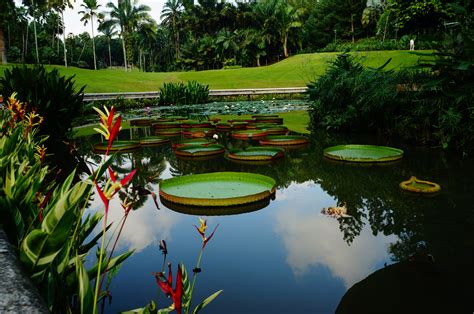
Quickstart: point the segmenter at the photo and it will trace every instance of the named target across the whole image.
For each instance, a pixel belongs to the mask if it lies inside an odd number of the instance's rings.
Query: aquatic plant
[[[160,92],[159,105],[183,105],[200,104],[208,102],[209,90],[209,86],[201,84],[195,81],[188,81],[187,85],[181,82],[175,83],[171,82],[162,84],[164,85],[160,87]]]

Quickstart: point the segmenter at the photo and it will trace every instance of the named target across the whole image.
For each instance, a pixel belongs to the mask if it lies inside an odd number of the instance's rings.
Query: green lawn
[[[308,133],[310,132],[306,129],[309,122],[309,117],[308,112],[303,110],[304,111],[294,111],[281,113],[277,114],[284,119],[284,125],[288,127],[289,130],[300,133]],[[98,125],[88,125],[84,126],[74,128],[75,133],[74,136],[78,137],[91,135],[97,133],[93,129],[94,127],[98,127]],[[210,118],[221,118],[223,123],[230,119],[249,119],[252,117],[249,115],[215,115]],[[130,126],[128,121],[122,122],[122,129],[128,129]]]
[[[209,85],[211,89],[263,88],[268,87],[291,87],[304,86],[317,75],[321,75],[327,67],[329,61],[334,59],[337,53],[314,53],[293,56],[276,64],[255,68],[249,68],[203,71],[146,73],[137,71],[127,72],[118,69],[88,70],[71,67],[53,66],[60,70],[62,74],[69,76],[76,75],[76,86],[86,85],[85,91],[89,93],[96,92],[157,91],[162,82],[195,80]],[[420,57],[409,51],[388,51],[354,52],[353,54],[359,56],[367,66],[378,67],[392,57],[392,61],[387,68],[398,68],[415,64]],[[3,76],[3,72],[7,66],[0,65],[0,76]]]

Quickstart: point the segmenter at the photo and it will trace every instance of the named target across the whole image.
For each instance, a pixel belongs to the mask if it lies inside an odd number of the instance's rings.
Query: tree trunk
[[[109,62],[111,68],[112,66],[111,51],[110,37],[109,39],[108,37],[108,46],[109,58]]]
[[[91,18],[90,16],[91,24],[92,38],[93,52],[94,68],[94,70],[97,70],[96,61],[95,43],[94,35],[93,18],[92,11],[91,13]]]
[[[354,16],[355,15],[351,14],[351,29],[352,39],[352,43],[356,42],[355,41],[354,34],[355,29],[354,31]]]
[[[125,34],[122,34],[122,44],[123,48],[124,64],[125,70],[127,73],[128,69],[127,58],[126,52],[125,41]]]
[[[25,59],[28,53],[28,48],[29,32],[29,22],[27,22],[26,31],[25,41],[24,58]]]
[[[386,35],[386,34],[388,23],[390,12],[390,10],[388,15],[387,15],[385,27],[384,28],[384,32],[382,42],[384,42]]]
[[[287,46],[288,34],[285,34],[284,38],[283,45],[284,54],[285,58],[288,58],[289,54],[288,53]]]
[[[262,66],[260,64],[260,55],[257,55],[256,57],[257,67],[258,67]]]
[[[61,10],[61,14],[63,26],[63,42],[64,58],[64,62],[66,68],[68,66],[67,61],[67,55],[66,40],[65,23],[64,19],[63,10]]]
[[[0,62],[3,64],[7,64],[6,49],[5,45],[3,29],[0,28]]]
[[[36,59],[38,65],[39,63],[39,58],[38,45],[37,38],[36,21],[36,15],[35,12],[33,18],[34,34],[35,43],[36,55]]]

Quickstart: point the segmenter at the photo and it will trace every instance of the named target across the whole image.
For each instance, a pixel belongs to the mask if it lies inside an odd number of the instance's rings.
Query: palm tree
[[[99,20],[103,18],[103,16],[101,13],[97,13],[97,9],[101,6],[97,4],[97,0],[83,0],[84,3],[80,5],[84,8],[84,11],[78,11],[80,12],[78,13],[83,15],[81,19],[85,26],[90,21],[91,25],[92,37],[93,52],[94,64],[94,69],[97,70],[96,58],[95,45],[94,33],[94,29],[93,20],[96,16]]]
[[[66,68],[68,66],[67,61],[67,56],[66,39],[65,24],[64,15],[64,11],[66,7],[73,8],[72,3],[68,0],[49,0],[50,6],[54,8],[57,12],[61,14],[62,26],[63,43],[64,59],[64,64]]]
[[[130,55],[132,51],[131,43],[132,39],[131,34],[140,24],[154,22],[148,13],[152,9],[145,5],[141,5],[137,6],[138,0],[119,0],[118,6],[111,2],[107,3],[107,7],[112,10],[109,12],[111,23],[120,27],[120,32],[122,39],[125,72],[128,70],[127,51],[128,49]]]
[[[14,9],[16,7],[15,6],[12,0],[7,0],[9,1],[1,1],[0,4],[0,63],[7,64],[6,50],[4,38],[4,30],[7,25],[8,15],[10,15]]]
[[[39,65],[39,56],[38,43],[37,36],[36,19],[36,14],[37,10],[45,6],[46,6],[46,0],[23,0],[23,4],[28,7],[30,13],[33,18],[34,40],[35,38],[36,59],[36,60]]]
[[[180,56],[180,39],[178,27],[179,21],[181,14],[182,4],[181,0],[167,0],[163,7],[160,18],[162,20],[162,24],[167,26],[171,26],[175,42],[175,57],[177,60]]]
[[[117,35],[119,33],[115,30],[115,26],[110,20],[106,20],[106,21],[101,22],[98,29],[102,32],[107,39],[108,45],[109,60],[109,64],[110,68],[112,66],[111,47],[111,41],[112,37]]]
[[[278,18],[282,44],[285,58],[289,57],[287,45],[289,33],[291,28],[297,28],[301,27],[301,22],[297,19],[299,19],[298,14],[296,9],[291,6],[285,1],[281,1],[279,7],[278,14]]]

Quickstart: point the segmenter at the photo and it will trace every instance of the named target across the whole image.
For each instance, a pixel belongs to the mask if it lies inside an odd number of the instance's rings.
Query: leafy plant
[[[201,84],[195,81],[188,81],[187,85],[181,82],[175,83],[164,83],[162,87],[160,87],[160,92],[159,105],[185,105],[206,103],[208,101],[209,91],[209,86]]]
[[[40,128],[41,134],[46,134],[50,136],[50,140],[57,142],[61,141],[68,137],[71,133],[72,122],[80,113],[82,106],[84,86],[78,89],[76,87],[73,80],[74,76],[68,78],[60,75],[57,69],[48,71],[42,66],[37,66],[29,67],[24,65],[22,66],[15,66],[10,69],[5,69],[4,76],[0,78],[0,94],[5,95],[10,95],[16,92],[16,98],[20,101],[28,104],[26,111],[34,110],[45,119]]]

